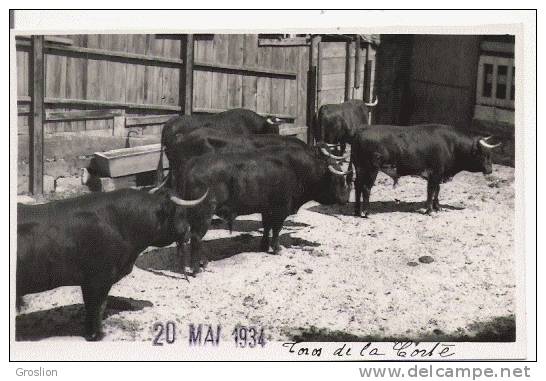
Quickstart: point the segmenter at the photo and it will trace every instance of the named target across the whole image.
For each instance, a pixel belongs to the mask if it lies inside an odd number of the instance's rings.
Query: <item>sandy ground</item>
[[[299,335],[309,340],[317,339],[317,331],[328,339],[372,338],[376,339],[403,338],[425,340],[446,335],[452,339],[476,336],[479,325],[506,318],[511,325],[515,308],[514,240],[514,168],[496,165],[491,176],[462,172],[440,189],[440,201],[445,210],[430,216],[422,214],[426,192],[425,180],[408,177],[400,179],[399,186],[393,190],[391,179],[381,173],[372,192],[370,219],[352,217],[353,203],[343,206],[323,206],[313,202],[308,203],[286,221],[281,240],[283,248],[279,256],[258,252],[261,224],[259,215],[238,217],[231,235],[222,224],[208,232],[205,238],[211,261],[207,271],[188,281],[182,280],[180,262],[173,248],[147,250],[139,257],[132,273],[113,287],[104,323],[105,340],[152,340],[154,322],[174,321],[186,337],[188,323],[222,324],[224,339],[229,340],[233,327],[240,325],[264,327],[268,340],[290,340]],[[26,305],[17,316],[17,337],[21,340],[82,340],[83,307],[80,289],[76,287],[63,287],[51,291],[25,296]],[[418,258],[430,256],[434,262],[422,263]]]

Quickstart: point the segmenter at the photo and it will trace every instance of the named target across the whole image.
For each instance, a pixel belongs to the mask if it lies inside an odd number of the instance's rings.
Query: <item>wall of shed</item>
[[[428,122],[443,123],[463,128],[470,128],[475,100],[475,87],[478,64],[480,36],[472,35],[384,35],[378,51],[377,76],[376,91],[381,100],[377,109],[376,122],[407,125]]]

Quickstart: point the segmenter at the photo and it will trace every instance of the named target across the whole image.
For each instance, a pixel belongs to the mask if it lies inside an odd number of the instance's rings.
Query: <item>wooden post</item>
[[[315,117],[317,109],[317,89],[318,67],[319,63],[318,56],[319,44],[321,40],[321,36],[312,36],[309,53],[309,64],[307,90],[307,124],[308,128],[307,141],[308,144],[314,144],[315,135]]]
[[[43,124],[44,120],[44,88],[45,84],[44,67],[44,55],[43,46],[44,40],[43,36],[32,36],[31,41],[31,45],[30,76],[29,80],[31,88],[30,91],[31,97],[31,109],[29,125],[29,191],[33,194],[43,194],[43,142],[44,128]]]
[[[360,65],[361,61],[361,37],[360,35],[356,35],[355,52],[355,65],[354,82],[354,86],[355,90],[360,88],[362,78],[361,77]]]
[[[346,45],[345,70],[345,80],[344,97],[344,101],[348,101],[350,98],[350,91],[351,87],[350,80],[350,72],[351,68],[350,66],[351,50],[351,46],[352,42],[347,40]]]
[[[370,89],[371,81],[371,61],[368,60],[369,56],[368,49],[369,49],[369,45],[367,42],[365,45],[365,50],[364,73],[363,96],[363,100],[368,103],[371,93],[371,87]]]
[[[180,73],[180,78],[179,101],[181,108],[181,114],[188,115],[192,115],[193,101],[193,75],[194,53],[194,38],[193,34],[188,34],[182,39],[181,52],[183,63],[182,69]]]
[[[113,119],[113,136],[117,136],[122,137],[125,135],[126,123],[125,110],[118,110],[119,114],[114,116]]]

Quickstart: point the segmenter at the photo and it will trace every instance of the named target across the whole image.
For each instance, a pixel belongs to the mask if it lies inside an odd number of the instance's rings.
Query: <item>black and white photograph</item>
[[[89,346],[115,344],[124,348],[118,353],[95,353],[93,359],[159,359],[129,352],[132,346],[169,350],[170,360],[210,359],[200,353],[220,347],[215,359],[309,360],[438,359],[524,359],[527,331],[524,294],[524,256],[522,239],[521,178],[524,169],[519,136],[537,126],[525,125],[517,109],[522,103],[521,31],[515,27],[427,33],[406,33],[358,28],[343,30],[252,30],[192,32],[146,31],[44,33],[18,32],[15,10],[10,56],[12,106],[10,122],[11,180],[17,196],[10,201],[14,222],[10,254],[11,335],[13,359],[85,360]],[[62,348],[66,343],[83,350],[44,354],[36,348]],[[26,358],[24,348],[35,348]]]

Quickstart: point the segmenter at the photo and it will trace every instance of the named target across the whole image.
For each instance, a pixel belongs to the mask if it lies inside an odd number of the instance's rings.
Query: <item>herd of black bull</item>
[[[94,193],[75,198],[38,205],[18,205],[18,240],[16,282],[17,304],[21,304],[23,295],[52,289],[61,286],[81,286],[86,311],[85,336],[87,340],[98,340],[102,338],[101,324],[108,294],[112,285],[131,272],[138,255],[148,246],[165,246],[177,242],[179,249],[187,241],[189,232],[191,264],[194,276],[207,261],[201,242],[215,214],[227,221],[231,230],[234,219],[239,215],[261,213],[264,232],[260,249],[267,252],[271,246],[275,254],[279,249],[279,233],[287,216],[295,214],[304,203],[313,200],[323,204],[348,203],[353,171],[343,171],[340,165],[345,143],[351,143],[351,162],[355,169],[355,215],[367,216],[370,191],[379,170],[396,179],[406,175],[420,175],[428,180],[427,213],[439,208],[438,195],[440,184],[463,170],[491,173],[490,145],[487,138],[473,137],[451,127],[434,124],[408,127],[388,126],[368,126],[362,110],[371,105],[352,101],[344,104],[323,106],[319,113],[317,132],[329,131],[326,142],[311,147],[295,138],[270,134],[277,120],[262,117],[249,110],[237,109],[210,116],[201,115],[176,117],[167,122],[162,132],[162,145],[171,167],[168,177],[159,185],[150,191],[127,189],[104,193]],[[334,155],[330,147],[342,144]],[[158,167],[158,176],[163,166],[161,158]]]

